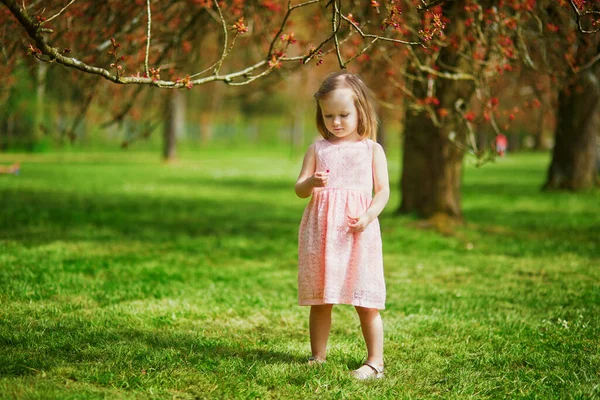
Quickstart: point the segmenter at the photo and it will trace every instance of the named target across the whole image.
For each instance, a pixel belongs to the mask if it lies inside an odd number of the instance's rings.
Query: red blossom
[[[185,78],[177,79],[176,78],[176,83],[179,83],[184,85],[188,90],[193,88],[193,83],[189,75],[188,74]]]
[[[200,7],[206,8],[210,8],[212,5],[212,1],[208,0],[193,0],[193,3],[199,6]]]
[[[232,28],[232,30],[234,30],[239,34],[243,34],[247,32],[248,32],[248,28],[244,23],[244,17],[240,17],[234,24]]]
[[[475,120],[475,113],[473,111],[469,111],[465,113],[464,116],[467,121],[472,122]]]
[[[346,18],[356,25],[358,26],[359,24],[354,17],[351,13],[347,15]]]
[[[261,6],[262,6],[273,12],[278,12],[282,10],[282,6],[278,3],[280,2],[270,0],[266,0],[261,2]]]
[[[281,62],[274,54],[269,61],[268,63],[269,67],[273,68],[277,68],[277,69],[281,68]]]
[[[28,52],[30,55],[41,54],[42,54],[42,51],[39,49],[30,44],[28,46]]]
[[[517,27],[517,22],[516,18],[508,18],[504,20],[504,25],[508,28],[506,29],[515,30]]]
[[[293,32],[291,33],[282,35],[281,38],[281,40],[290,44],[293,44],[297,42],[298,41],[294,38],[294,34]]]

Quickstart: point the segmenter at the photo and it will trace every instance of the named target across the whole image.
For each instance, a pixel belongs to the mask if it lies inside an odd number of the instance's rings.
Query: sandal
[[[324,362],[326,361],[315,356],[310,356],[308,360],[308,365],[314,365],[326,363]]]
[[[377,365],[369,361],[365,361],[362,366],[366,366],[370,367],[369,372],[364,372],[359,369],[355,370],[351,372],[352,376],[359,380],[375,379],[379,379],[384,377],[384,368]]]

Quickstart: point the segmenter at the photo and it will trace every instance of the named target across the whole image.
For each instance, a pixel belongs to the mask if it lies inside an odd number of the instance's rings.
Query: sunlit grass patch
[[[296,285],[297,229],[306,200],[295,198],[293,187],[301,159],[273,152],[254,153],[235,151],[185,153],[178,163],[163,166],[155,153],[22,155],[22,175],[0,178],[0,393],[9,398],[390,398],[576,398],[600,396],[600,316],[600,195],[597,190],[583,193],[543,193],[539,190],[548,161],[547,155],[514,155],[478,170],[467,165],[463,190],[465,222],[451,237],[416,228],[414,217],[393,215],[399,202],[397,158],[390,159],[394,191],[389,206],[381,217],[388,300],[383,314],[386,342],[386,378],[379,382],[354,382],[347,373],[361,364],[365,354],[357,316],[351,307],[335,306],[327,365],[309,368],[308,309],[297,306]],[[10,162],[16,155],[2,155],[0,161]]]

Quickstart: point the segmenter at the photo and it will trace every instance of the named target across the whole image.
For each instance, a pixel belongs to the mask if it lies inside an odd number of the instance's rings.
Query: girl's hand
[[[317,172],[315,172],[312,177],[312,181],[313,187],[324,187],[327,185],[328,181],[329,174],[329,170],[325,171]]]
[[[361,232],[365,230],[370,223],[369,216],[368,218],[367,214],[364,214],[357,218],[355,217],[348,216],[349,221],[348,224],[349,227],[351,232]]]

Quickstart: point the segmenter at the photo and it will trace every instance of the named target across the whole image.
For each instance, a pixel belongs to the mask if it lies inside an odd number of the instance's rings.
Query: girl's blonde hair
[[[346,72],[336,72],[327,76],[314,96],[317,104],[316,111],[316,125],[321,135],[326,139],[331,135],[327,129],[324,122],[319,100],[327,97],[329,93],[337,89],[344,88],[348,88],[352,90],[354,94],[354,103],[358,113],[358,122],[357,131],[361,138],[369,138],[376,141],[378,121],[370,91],[360,77],[357,75]]]

